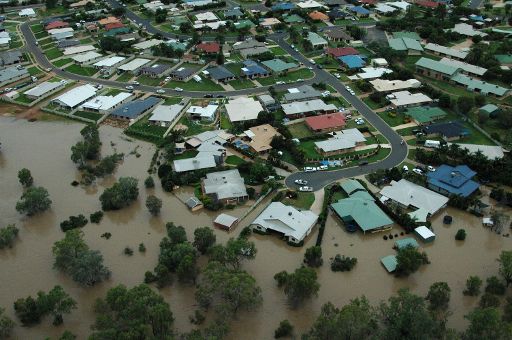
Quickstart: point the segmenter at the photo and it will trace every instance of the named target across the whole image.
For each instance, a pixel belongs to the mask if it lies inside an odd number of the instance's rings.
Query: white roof
[[[326,111],[337,110],[337,107],[333,104],[327,104],[320,99],[314,99],[314,100],[295,102],[288,103],[282,104],[282,108],[286,115],[301,114],[301,113],[322,111]]]
[[[244,180],[240,175],[238,169],[233,169],[235,170],[230,170],[210,173],[206,175],[206,177],[203,181],[203,186],[205,194],[215,194],[218,199],[224,199],[244,197],[248,195],[245,187]]]
[[[300,211],[291,206],[287,206],[280,202],[272,202],[267,207],[252,223],[254,225],[259,225],[267,229],[274,230],[282,233],[288,237],[292,237],[296,240],[301,241],[306,237],[318,220],[318,216],[309,210],[304,211]]]
[[[205,107],[197,106],[190,106],[186,112],[194,115],[197,116],[199,115],[202,118],[213,119],[216,112],[219,106],[217,105],[210,104]]]
[[[421,82],[413,78],[405,81],[399,80],[394,80],[376,79],[368,82],[373,86],[376,91],[381,92],[387,92],[391,91],[402,90],[410,88],[417,88],[421,86]]]
[[[18,14],[20,16],[31,16],[35,15],[35,12],[33,8],[25,8],[21,10],[20,10]]]
[[[464,52],[460,50],[440,45],[432,43],[428,43],[424,48],[428,50],[451,56],[462,59],[465,59],[468,54],[468,52]]]
[[[56,81],[54,82],[46,81],[24,92],[25,95],[29,95],[35,97],[41,97],[45,95],[45,94],[54,90],[55,89],[66,85],[67,81]]]
[[[2,31],[4,32],[0,32],[0,38],[10,38],[10,33],[6,31]]]
[[[230,227],[236,222],[238,221],[238,218],[224,213],[223,213],[219,215],[218,215],[214,221],[214,223],[221,224],[219,225]]]
[[[387,73],[391,73],[394,72],[390,69],[381,67],[377,68],[371,67],[365,67],[361,69],[363,72],[357,74],[358,77],[362,79],[373,79],[378,78]]]
[[[460,68],[463,70],[467,72],[476,75],[481,76],[488,70],[485,68],[481,67],[463,62],[463,61],[456,60],[445,57],[440,60],[440,63],[458,68]]]
[[[457,144],[462,148],[466,149],[471,153],[476,153],[479,151],[490,160],[493,160],[497,158],[500,159],[504,157],[503,147],[499,146],[481,145],[474,144],[454,143],[455,144]],[[453,144],[453,143],[448,143],[448,146],[449,145]]]
[[[390,102],[396,106],[398,107],[403,106],[410,105],[427,103],[432,102],[432,99],[426,95],[422,93],[417,93],[413,94],[408,91],[398,91],[391,94],[395,96],[395,99],[391,99]]]
[[[429,214],[430,213],[426,210],[422,208],[421,208],[407,214],[412,218],[412,219],[416,221],[416,223],[427,222],[427,218]],[[385,198],[385,196],[380,197],[383,198]]]
[[[80,104],[92,97],[96,95],[97,89],[93,86],[89,84],[85,84],[74,88],[57,97],[52,100],[62,104],[69,107],[75,107]]]
[[[174,104],[172,105],[158,105],[153,111],[149,121],[166,122],[172,122],[179,114],[183,109],[185,105]]]
[[[62,33],[70,32],[74,32],[73,28],[71,27],[64,27],[66,28],[62,28],[52,29],[47,32],[51,35]]]
[[[214,21],[218,20],[218,18],[213,12],[209,11],[210,12],[206,12],[195,14],[197,20],[202,21]]]
[[[131,94],[126,92],[121,92],[114,96],[97,96],[81,105],[83,108],[97,110],[106,111],[112,108],[125,100],[131,96]]]
[[[297,6],[304,9],[310,8],[314,8],[323,7],[323,5],[318,2],[314,0],[308,0],[301,2],[297,3]]]
[[[151,48],[151,47],[159,45],[164,42],[163,40],[155,39],[152,39],[144,41],[132,45],[132,47],[138,50],[145,50]]]
[[[397,9],[397,7],[395,6],[393,7],[388,4],[384,3],[378,3],[375,5],[375,9],[377,12],[384,13],[391,13],[396,11]]]
[[[199,154],[193,158],[182,159],[173,161],[174,170],[177,172],[182,172],[196,170],[209,168],[216,167],[215,157],[212,155],[203,155]]]
[[[430,238],[431,237],[435,237],[435,235],[430,229],[425,226],[421,226],[414,229],[414,230],[421,238],[425,239],[425,240]]]
[[[119,56],[112,56],[107,58],[106,58],[99,61],[94,64],[94,66],[99,67],[111,67],[117,64],[126,59],[125,57]]]
[[[260,112],[264,110],[260,102],[253,98],[245,97],[240,97],[229,101],[225,105],[226,110],[229,118],[231,122],[245,121],[249,120],[253,120],[257,119]]]
[[[80,46],[75,46],[69,47],[64,49],[63,54],[66,55],[72,55],[89,51],[94,51],[97,49],[92,45],[78,45]]]
[[[464,23],[457,23],[459,24],[455,24],[454,28],[450,31],[456,32],[460,34],[472,37],[473,36],[479,35],[483,37],[487,36],[487,33],[481,32],[474,29],[471,25]]]
[[[9,43],[11,40],[11,38],[9,37],[5,38],[0,38],[0,45],[4,45],[9,44]]]
[[[393,200],[405,206],[412,206],[418,208],[424,209],[432,215],[435,213],[448,203],[448,198],[424,187],[408,181],[402,178],[399,182],[391,181],[390,185],[383,188],[380,192],[380,194]]]
[[[94,51],[89,51],[87,52],[75,55],[71,58],[75,61],[79,63],[83,63],[100,58],[102,55]]]
[[[388,2],[386,3],[387,5],[395,7],[400,9],[404,11],[408,10],[407,9],[411,4],[407,2],[403,1],[400,1],[396,2]]]
[[[141,67],[150,62],[152,60],[141,58],[135,58],[129,62],[120,66],[118,69],[120,70],[127,71],[132,71],[136,70]]]
[[[366,140],[363,134],[356,128],[347,129],[337,132],[334,137],[324,141],[315,142],[316,146],[325,152],[329,152],[351,148],[355,147],[357,143],[365,142]]]

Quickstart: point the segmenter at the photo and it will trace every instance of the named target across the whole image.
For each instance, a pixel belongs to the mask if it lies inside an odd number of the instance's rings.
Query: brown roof
[[[331,38],[335,39],[352,40],[354,39],[346,32],[340,28],[336,27],[331,28],[333,29],[325,29],[324,31],[324,35]]]
[[[327,15],[321,12],[317,11],[312,11],[314,12],[309,13],[309,17],[313,20],[317,20],[326,21],[330,18]]]
[[[119,19],[115,17],[112,16],[105,18],[98,21],[99,24],[104,26],[105,25],[120,22],[120,19]]]
[[[328,48],[326,49],[326,53],[336,58],[339,57],[349,55],[358,55],[360,54],[355,48],[351,47],[343,47],[341,48]]]
[[[270,144],[274,136],[280,136],[280,134],[275,128],[268,124],[252,127],[249,130],[255,135],[251,138],[251,142],[248,144],[257,152],[261,152],[266,151],[272,149]]]
[[[66,22],[62,21],[55,21],[53,22],[52,22],[47,25],[46,25],[45,29],[48,30],[59,28],[67,27],[70,25]]]
[[[110,30],[117,28],[121,28],[124,27],[124,24],[120,22],[113,22],[115,23],[110,23],[105,25],[105,30],[109,31]]]
[[[332,114],[328,114],[324,115],[307,117],[305,121],[310,128],[314,130],[320,130],[332,128],[342,128],[345,124],[345,119],[342,113],[334,113]]]
[[[206,43],[201,43],[197,45],[196,44],[196,49],[199,50],[200,50],[206,53],[218,53],[220,50],[220,46],[218,43],[214,42],[204,42]]]
[[[414,4],[424,7],[431,8],[435,8],[439,6],[441,4],[439,3],[434,1],[424,0],[418,0],[414,2],[416,3]]]

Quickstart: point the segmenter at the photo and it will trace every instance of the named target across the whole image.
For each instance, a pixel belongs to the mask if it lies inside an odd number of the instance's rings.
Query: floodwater
[[[78,309],[66,316],[63,326],[53,327],[49,318],[30,328],[16,327],[13,339],[38,339],[48,336],[56,338],[66,329],[78,335],[80,339],[86,338],[94,321],[93,305],[96,298],[104,296],[109,288],[121,283],[130,286],[142,283],[145,271],[154,269],[158,255],[158,245],[165,232],[165,222],[171,221],[186,228],[190,240],[196,227],[211,226],[216,213],[203,212],[190,213],[175,195],[162,192],[159,187],[149,191],[144,188],[143,184],[154,149],[152,145],[123,137],[118,129],[107,126],[100,127],[104,155],[123,151],[126,157],[114,176],[102,180],[94,187],[86,189],[69,185],[79,174],[70,159],[70,147],[80,139],[79,132],[83,125],[72,122],[30,122],[9,117],[0,117],[0,140],[2,147],[0,154],[0,226],[15,223],[20,229],[19,239],[12,249],[0,251],[0,267],[3,273],[0,288],[0,304],[14,320],[12,304],[18,298],[36,294],[38,290],[48,291],[55,285],[60,285],[78,301]],[[298,335],[308,329],[324,303],[330,301],[339,306],[360,295],[366,295],[374,305],[387,298],[403,287],[410,287],[416,294],[425,295],[432,282],[447,281],[452,290],[450,326],[461,329],[466,325],[463,316],[477,304],[477,299],[462,296],[462,291],[468,275],[478,275],[483,278],[497,274],[497,264],[495,260],[502,249],[510,249],[512,240],[495,234],[482,227],[479,219],[456,210],[448,209],[433,218],[433,227],[438,237],[434,243],[423,247],[432,263],[408,278],[398,280],[385,272],[379,261],[380,257],[394,253],[392,240],[384,241],[381,234],[367,235],[346,233],[332,218],[328,219],[323,243],[324,265],[318,271],[321,288],[318,296],[296,310],[291,310],[287,304],[284,293],[277,287],[273,279],[274,274],[282,270],[292,271],[300,265],[306,248],[316,243],[316,229],[301,248],[290,247],[276,237],[253,235],[258,251],[255,261],[244,262],[244,268],[254,275],[263,292],[264,303],[254,311],[242,312],[231,322],[232,330],[228,339],[270,339],[279,322],[284,319],[290,320]],[[52,244],[63,237],[59,223],[70,216],[82,213],[87,216],[100,208],[99,197],[105,186],[110,186],[118,176],[132,176],[139,179],[140,194],[138,202],[123,210],[107,213],[99,225],[89,224],[83,228],[85,239],[91,249],[100,250],[113,277],[108,281],[91,288],[81,288],[66,276],[53,269]],[[53,202],[52,209],[46,213],[30,218],[19,215],[14,207],[23,190],[17,179],[17,171],[24,167],[31,169],[36,185],[47,187]],[[176,319],[175,327],[178,332],[185,332],[194,328],[188,318],[196,308],[193,287],[176,283],[159,291],[169,303]],[[334,273],[330,271],[328,259],[338,253],[358,258],[358,262],[354,270],[348,273]],[[144,205],[145,198],[151,192],[164,200],[161,217],[151,217]],[[217,241],[222,242],[235,235],[261,211],[264,204],[253,211],[231,234],[216,229]],[[459,243],[453,239],[458,228],[465,228],[469,234],[465,242]],[[246,205],[226,212],[240,217],[250,208]],[[446,212],[455,218],[451,226],[442,225],[442,218]],[[190,189],[180,189],[177,194],[182,199],[193,193]],[[122,251],[127,245],[136,251],[132,257],[125,256]],[[142,241],[148,250],[143,255],[136,250]],[[113,235],[109,240],[99,237],[106,231]],[[392,234],[401,232],[396,227]],[[131,152],[136,149],[140,157]]]

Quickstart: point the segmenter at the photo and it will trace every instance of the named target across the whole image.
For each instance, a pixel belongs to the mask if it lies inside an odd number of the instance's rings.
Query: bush
[[[142,253],[146,251],[146,248],[144,244],[142,243],[140,243],[138,248],[139,252],[143,252]]]
[[[90,222],[92,223],[99,224],[101,221],[104,215],[103,211],[98,211],[91,214],[90,215]]]
[[[463,229],[459,229],[456,234],[455,237],[456,240],[461,241],[462,241],[466,239],[466,231]]]
[[[0,229],[0,249],[7,247],[11,248],[13,243],[16,238],[20,229],[16,228],[14,224],[11,224],[4,228]]]
[[[485,288],[485,292],[488,293],[496,295],[504,295],[506,290],[505,284],[497,277],[495,276],[491,276],[493,277],[489,277],[486,281],[487,284]]]
[[[466,288],[463,292],[464,295],[471,296],[476,296],[480,294],[480,289],[482,284],[482,280],[477,276],[471,276],[467,279],[466,284]]]
[[[494,308],[499,307],[500,303],[500,300],[496,295],[488,293],[484,293],[486,294],[483,294],[480,301],[479,302],[479,307],[482,308],[488,308],[492,307]]]
[[[64,221],[60,223],[61,231],[65,232],[72,229],[81,228],[85,226],[88,222],[87,218],[84,215],[80,214],[77,216],[70,216],[69,219]]]
[[[154,180],[152,176],[148,176],[145,180],[144,183],[145,187],[149,189],[150,188],[154,188],[155,185]]]
[[[322,248],[319,246],[312,246],[307,249],[304,256],[304,263],[311,267],[319,267],[323,264],[322,253]]]
[[[133,201],[137,199],[139,191],[137,186],[138,182],[136,178],[130,177],[121,177],[118,182],[114,184],[111,188],[107,188],[101,195],[99,199],[101,203],[103,211],[112,210],[117,210],[129,205]]]
[[[277,339],[278,338],[291,336],[293,331],[293,327],[289,321],[288,320],[284,320],[280,322],[279,327],[275,330],[274,337],[275,338]]]
[[[335,272],[340,271],[351,271],[356,264],[357,262],[357,258],[346,257],[343,255],[337,254],[331,263],[331,270]]]
[[[133,254],[133,250],[129,247],[125,247],[124,250],[124,254],[128,256],[132,256]]]

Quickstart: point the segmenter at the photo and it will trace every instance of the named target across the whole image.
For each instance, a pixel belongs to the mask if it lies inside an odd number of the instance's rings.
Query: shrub
[[[81,228],[85,226],[88,222],[87,218],[84,215],[80,214],[77,216],[70,216],[69,219],[64,221],[60,223],[61,231],[65,232],[72,229]]]
[[[480,289],[482,284],[482,280],[477,276],[471,276],[467,279],[466,284],[466,288],[463,292],[464,295],[471,296],[476,296],[480,294]]]
[[[16,228],[14,224],[10,224],[12,225],[9,225],[4,228],[0,229],[0,249],[7,247],[11,248],[14,241],[18,234],[19,230],[20,229]]]
[[[293,331],[293,327],[291,324],[288,320],[284,320],[280,322],[279,327],[275,330],[274,337],[275,338],[277,339],[278,338],[291,336],[291,335]]]
[[[493,277],[489,277],[486,281],[487,284],[485,288],[485,292],[488,293],[496,295],[504,295],[506,290],[505,284],[497,277],[495,276],[491,276]]]
[[[456,240],[461,241],[462,241],[466,239],[466,231],[463,229],[459,229],[456,234],[455,237]]]
[[[90,222],[93,223],[99,224],[101,221],[104,215],[103,211],[98,211],[91,214],[90,215]]]
[[[152,176],[148,176],[145,180],[144,183],[145,187],[149,189],[150,188],[154,188],[155,185],[154,180]]]
[[[322,254],[322,250],[320,246],[312,246],[307,249],[304,256],[304,263],[311,267],[320,267],[323,263]]]
[[[480,308],[486,308],[495,307],[493,308],[499,307],[500,303],[500,302],[499,298],[495,295],[490,293],[486,293],[484,294],[483,294],[479,303]]]
[[[146,250],[146,248],[144,244],[142,243],[140,243],[138,248],[139,252],[145,252]]]
[[[125,247],[124,250],[124,254],[130,256],[134,255],[133,254],[133,250],[129,247]]]
[[[343,255],[337,254],[334,258],[331,263],[331,270],[335,272],[340,271],[351,271],[356,264],[357,262],[357,258],[355,258],[347,257]]]

